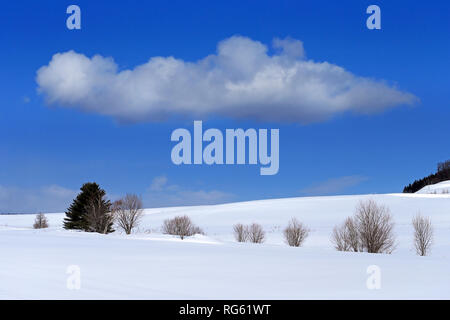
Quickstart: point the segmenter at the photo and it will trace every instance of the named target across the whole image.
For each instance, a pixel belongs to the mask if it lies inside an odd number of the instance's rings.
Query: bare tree
[[[127,234],[131,234],[132,230],[138,226],[143,215],[142,202],[141,198],[134,194],[128,194],[123,198],[118,200],[113,203],[111,211],[113,215],[117,225]]]
[[[265,238],[265,233],[261,225],[254,223],[248,227],[248,238],[250,242],[256,243],[260,243],[264,242]]]
[[[396,245],[395,240],[395,236],[393,232],[394,224],[392,220],[392,217],[387,207],[379,205],[374,200],[369,200],[364,202],[360,202],[356,210],[356,214],[354,219],[358,231],[360,243],[364,251],[371,253],[392,253]]]
[[[364,202],[360,202],[356,209],[354,217],[347,218],[343,224],[334,228],[332,233],[331,240],[338,251],[347,251],[360,252],[365,251],[371,253],[392,253],[396,246],[395,237],[393,230],[394,224],[388,208],[377,204],[372,199]]]
[[[48,228],[48,221],[46,217],[43,213],[39,213],[38,215],[37,213],[33,226],[34,229]]]
[[[163,228],[163,233],[167,234],[180,236],[182,241],[185,237],[194,235],[195,234],[204,234],[202,230],[199,227],[195,226],[189,217],[185,215],[186,216],[178,216],[172,219],[168,219],[164,221]]]
[[[343,224],[339,227],[334,227],[332,235],[332,242],[334,243],[336,250],[341,251],[351,251],[356,252],[361,251],[361,246],[358,232],[357,227],[355,223],[353,218],[348,217]]]
[[[412,224],[414,228],[414,246],[418,255],[425,256],[429,254],[430,250],[433,240],[433,229],[430,218],[425,218],[419,214],[412,220]]]
[[[235,237],[238,242],[244,242],[248,240],[249,234],[248,234],[249,232],[248,227],[243,225],[244,224],[236,224],[234,227],[234,233]]]
[[[285,239],[289,246],[300,247],[309,234],[310,230],[304,225],[296,219],[292,218],[288,225],[284,230],[284,233]]]
[[[94,196],[89,199],[85,208],[86,218],[88,225],[88,231],[92,232],[96,232],[106,234],[113,231],[111,227],[114,221],[113,216],[110,212],[110,202],[104,200],[102,195],[97,195],[99,196]]]

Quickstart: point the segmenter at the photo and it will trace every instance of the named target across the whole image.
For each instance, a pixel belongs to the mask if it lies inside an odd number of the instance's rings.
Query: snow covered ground
[[[34,215],[0,215],[0,299],[450,299],[450,194],[387,194],[374,195],[311,197],[256,201],[207,206],[147,209],[139,231],[129,236],[117,232],[107,235],[68,231],[62,229],[63,214],[48,214],[50,229],[32,230]],[[330,241],[331,229],[353,213],[358,201],[372,199],[389,207],[395,219],[398,248],[392,255],[336,252]],[[435,230],[435,242],[430,257],[417,257],[413,249],[411,218],[418,213],[431,217]],[[160,229],[164,219],[186,214],[207,233],[206,237],[198,235],[184,240],[161,234]],[[233,238],[232,228],[235,223],[262,223],[267,233],[267,240],[264,244],[236,243]],[[302,248],[289,247],[283,242],[282,231],[291,217],[296,217],[310,227],[311,233]],[[381,289],[368,289],[366,284],[368,277],[367,268],[372,265],[379,266]],[[80,289],[69,289],[66,282],[73,283],[74,274],[67,273],[68,267],[74,265],[80,268]]]

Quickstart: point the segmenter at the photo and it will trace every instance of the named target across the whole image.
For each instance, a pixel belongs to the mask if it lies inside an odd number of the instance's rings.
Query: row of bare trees
[[[346,251],[376,253],[385,253],[389,254],[393,252],[397,245],[396,238],[394,232],[394,224],[392,216],[388,207],[377,204],[374,200],[369,200],[358,204],[355,215],[346,219],[342,225],[336,226],[333,230],[331,239],[335,247],[339,251]],[[414,247],[418,255],[424,256],[429,255],[433,241],[433,227],[429,218],[423,217],[419,214],[412,221],[412,225],[414,229]],[[250,225],[236,224],[234,227],[234,234],[236,241],[241,242],[263,243],[266,238],[265,233],[261,225],[254,223]],[[308,236],[310,231],[305,225],[293,217],[283,232],[286,243],[290,246],[300,247]]]
[[[131,234],[139,225],[143,216],[143,206],[141,198],[134,194],[127,194],[126,196],[113,202],[109,211],[105,206],[107,203],[100,197],[92,197],[85,206],[86,210],[86,220],[90,229],[100,233],[106,233],[112,222],[120,229],[127,234]],[[163,233],[178,236],[182,239],[195,234],[205,234],[202,230],[192,222],[188,216],[178,216],[172,219],[165,220],[162,229]],[[36,217],[33,227],[36,229],[48,228],[48,221],[44,214],[40,213]]]
[[[392,216],[388,208],[378,204],[372,200],[364,202],[360,202],[356,209],[355,215],[346,219],[343,224],[334,228],[332,234],[331,240],[338,251],[346,251],[376,253],[392,253],[397,245],[394,230],[394,224]],[[418,255],[423,256],[429,254],[433,238],[433,230],[430,219],[417,215],[412,222],[414,230],[414,246]]]
[[[337,251],[367,252],[372,253],[392,253],[397,244],[394,232],[394,224],[390,209],[371,200],[358,203],[354,216],[347,218],[341,226],[336,226],[333,230],[331,239]],[[142,202],[141,198],[133,194],[127,194],[126,196],[114,202],[109,213],[105,215],[104,201],[100,198],[92,198],[98,202],[90,201],[87,210],[87,220],[90,226],[98,232],[106,233],[112,221],[127,234],[131,234],[139,225],[143,216]],[[429,254],[433,239],[433,227],[429,218],[423,217],[419,214],[413,219],[412,223],[414,230],[414,247],[418,255],[425,256]],[[178,216],[172,219],[165,220],[162,229],[163,233],[178,236],[182,239],[195,234],[205,234],[202,230],[192,222],[188,216]],[[234,234],[237,241],[242,242],[263,243],[266,238],[266,233],[260,224],[254,223],[250,225],[236,224],[234,228]],[[311,231],[305,225],[293,217],[283,231],[286,243],[290,246],[301,247]],[[38,213],[32,228],[39,229],[48,227],[48,221],[44,214]]]
[[[260,243],[264,242],[266,237],[263,229],[261,225],[254,223],[250,225],[236,224],[234,227],[234,233],[236,241],[241,242],[245,242]],[[309,234],[310,231],[305,225],[293,217],[284,230],[284,235],[286,243],[290,246],[299,247],[301,246]]]

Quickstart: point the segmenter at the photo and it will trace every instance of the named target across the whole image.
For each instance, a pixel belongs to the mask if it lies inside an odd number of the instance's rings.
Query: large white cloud
[[[414,103],[417,99],[414,95],[400,90],[381,81],[357,76],[339,66],[326,62],[316,62],[306,59],[302,42],[294,39],[275,39],[273,43],[274,54],[269,54],[268,48],[263,44],[245,37],[235,36],[219,42],[216,53],[195,62],[189,62],[171,57],[152,57],[149,61],[130,70],[120,70],[113,59],[96,55],[91,58],[73,51],[55,54],[48,65],[41,67],[37,72],[38,90],[44,94],[48,103],[64,107],[72,107],[111,116],[123,121],[156,121],[173,116],[204,117],[209,115],[277,121],[284,121],[304,123],[323,120],[342,112],[372,113],[396,106]]]

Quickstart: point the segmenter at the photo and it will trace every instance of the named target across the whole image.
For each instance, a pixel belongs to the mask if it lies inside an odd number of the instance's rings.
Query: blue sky
[[[310,195],[401,192],[404,185],[433,171],[436,163],[449,158],[446,142],[449,135],[450,25],[450,4],[445,1],[420,2],[412,1],[150,1],[75,1],[16,1],[3,4],[0,13],[1,108],[0,113],[0,212],[63,211],[84,181],[98,181],[113,199],[128,192],[141,194],[146,206],[184,205]],[[186,64],[195,63],[209,55],[220,56],[217,45],[232,37],[242,39],[245,45],[261,44],[269,49],[261,61],[279,54],[272,44],[275,38],[302,41],[305,54],[297,59],[317,65],[324,62],[340,67],[359,79],[384,86],[379,97],[371,91],[377,113],[358,112],[359,104],[342,112],[330,112],[326,118],[312,120],[301,115],[291,121],[285,115],[287,108],[274,104],[261,107],[256,103],[249,108],[263,117],[244,117],[237,112],[242,108],[236,100],[229,106],[221,106],[221,93],[192,112],[178,114],[174,109],[177,103],[172,96],[181,90],[168,93],[166,105],[151,104],[151,112],[128,115],[131,109],[117,102],[117,97],[127,99],[108,87],[106,80],[95,80],[106,93],[92,104],[92,97],[76,98],[72,87],[66,92],[54,91],[58,83],[37,80],[37,71],[51,62],[54,54],[73,51],[89,60],[95,55],[112,58],[119,72],[146,64],[153,57],[173,57]],[[171,163],[171,131],[181,127],[192,130],[193,120],[203,120],[204,128],[280,128],[280,170],[276,176],[260,176],[258,166],[177,166]],[[82,14],[82,30],[66,29],[66,7],[71,4],[79,4]],[[381,7],[382,30],[366,29],[366,7],[375,3]],[[306,98],[286,102],[315,112],[316,104],[307,105]],[[132,97],[138,108],[149,110],[148,101],[140,96]],[[386,108],[380,106],[385,94],[400,102]],[[169,112],[169,118],[158,119],[161,110]],[[240,63],[245,55],[236,50],[235,57]],[[49,104],[49,99],[60,95],[64,97]],[[111,108],[118,108],[118,115],[109,115]],[[405,98],[400,94],[412,94],[414,99]]]

